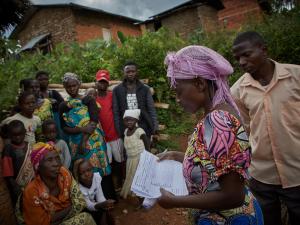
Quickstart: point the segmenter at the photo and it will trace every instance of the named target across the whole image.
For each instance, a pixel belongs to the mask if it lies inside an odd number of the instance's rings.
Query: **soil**
[[[116,225],[168,225],[166,224],[173,225],[188,225],[187,213],[187,209],[164,209],[157,204],[153,208],[149,210],[140,209],[136,209],[138,205],[138,200],[135,198],[125,199],[121,199],[116,205],[115,209],[112,211],[116,221]],[[173,138],[178,139],[179,147],[181,151],[186,151],[188,136],[186,135],[180,135],[182,136],[172,137]]]
[[[113,213],[116,221],[116,225],[168,225],[166,224],[173,225],[188,225],[187,220],[187,209],[173,209],[167,210],[162,208],[156,204],[153,209],[148,210],[140,209],[136,209],[138,203],[137,199],[132,198],[125,200],[121,200],[116,206]]]

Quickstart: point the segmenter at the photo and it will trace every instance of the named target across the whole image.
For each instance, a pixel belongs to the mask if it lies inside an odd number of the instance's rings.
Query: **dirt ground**
[[[158,205],[148,211],[141,209],[137,210],[136,208],[137,204],[137,200],[132,198],[127,200],[121,200],[116,206],[113,213],[116,221],[116,225],[168,225],[166,224],[173,225],[187,225],[187,210],[183,209],[173,209],[167,210],[162,208]],[[128,212],[123,212],[126,210]]]
[[[134,198],[130,198],[125,200],[121,199],[114,209],[113,214],[116,220],[116,225],[168,225],[166,224],[173,225],[188,225],[187,218],[187,209],[171,209],[167,210],[162,208],[157,204],[151,209],[147,211],[142,209],[138,210],[136,208],[138,204],[138,200]],[[175,138],[177,139],[179,138],[178,142],[180,146],[179,149],[185,151],[187,144],[187,136],[180,136]]]

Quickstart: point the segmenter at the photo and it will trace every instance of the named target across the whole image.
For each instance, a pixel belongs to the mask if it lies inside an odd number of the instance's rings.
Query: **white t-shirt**
[[[26,130],[25,141],[29,143],[36,143],[35,134],[36,131],[39,126],[41,126],[41,119],[37,116],[33,115],[33,117],[32,118],[28,118],[24,116],[19,113],[7,118],[1,122],[1,126],[5,124],[9,124],[11,121],[16,120],[22,121],[24,125]]]
[[[136,93],[131,93],[133,94],[127,94],[127,103],[128,109],[138,109],[138,104],[137,100]]]
[[[92,211],[96,211],[95,206],[98,202],[99,203],[106,201],[106,199],[104,196],[101,185],[101,181],[102,179],[99,173],[94,173],[93,176],[93,180],[92,184],[90,188],[88,188],[84,186],[79,183],[79,187],[85,199],[87,206],[88,210]]]

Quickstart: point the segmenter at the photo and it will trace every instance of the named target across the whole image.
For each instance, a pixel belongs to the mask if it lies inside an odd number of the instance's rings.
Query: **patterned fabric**
[[[83,150],[85,154],[79,154],[78,151],[80,146],[82,142],[83,135],[82,133],[70,135],[70,139],[69,143],[71,150],[71,156],[73,161],[79,158],[84,158],[89,160],[93,167],[93,172],[100,172],[101,176],[109,175],[111,173],[111,169],[106,152],[106,144],[103,137],[104,137],[103,131],[97,126],[93,134],[91,134],[85,144],[85,148]],[[67,112],[63,113],[63,117],[68,127],[83,127],[87,125],[90,121],[90,116],[88,111],[88,107],[82,103],[81,99],[69,98],[67,102],[69,108],[72,108]]]
[[[176,87],[176,79],[191,80],[197,77],[200,77],[204,79],[213,81],[217,88],[214,96],[212,102],[213,107],[221,103],[227,102],[235,108],[237,112],[239,112],[237,107],[230,93],[230,90],[228,82],[228,76],[233,73],[233,69],[230,63],[222,56],[218,53],[211,49],[204,46],[200,46],[192,45],[183,48],[176,53],[172,52],[167,55],[164,62],[168,67],[167,71],[167,75],[170,79],[171,87]]]
[[[50,100],[48,99],[41,99],[37,101],[43,101],[39,104],[42,104],[37,108],[35,109],[34,114],[40,118],[42,122],[48,119],[50,119],[54,118],[52,108],[52,104]]]
[[[32,225],[41,224],[46,225],[50,224],[50,220],[51,216],[56,212],[66,208],[72,206],[71,210],[64,220],[62,224],[72,224],[76,225],[83,224],[95,224],[91,216],[85,214],[80,212],[85,208],[85,201],[81,193],[77,184],[67,169],[61,167],[59,176],[58,177],[58,185],[60,189],[60,194],[56,197],[49,194],[49,191],[41,179],[39,175],[27,186],[24,192],[23,199],[23,212],[24,220],[23,220],[22,215],[18,206],[17,209],[17,214],[19,222],[23,224],[22,220],[28,225]]]
[[[30,155],[32,150],[32,146],[28,143],[24,143],[24,145],[18,146],[11,144],[7,144],[4,149],[2,159],[2,165],[3,173],[2,173],[4,177],[13,177],[16,181],[16,182],[21,188],[22,189],[31,181],[34,176],[34,172],[30,159]]]
[[[32,151],[32,147],[31,144],[27,144],[27,149],[25,158],[16,178],[16,180],[17,184],[21,186],[23,190],[26,185],[32,180],[34,176],[34,172],[32,164],[30,160],[30,155]]]
[[[218,179],[222,175],[227,174],[233,171],[238,173],[243,179],[248,179],[247,169],[250,164],[251,151],[247,136],[243,127],[235,116],[225,111],[218,110],[212,112],[199,122],[193,134],[188,146],[183,164],[184,174],[190,195],[220,190]],[[263,224],[260,208],[256,200],[245,186],[245,199],[244,204],[240,207],[232,209],[220,211],[208,211],[193,209],[190,213],[193,224],[201,225],[218,224],[216,225],[235,224],[251,225],[258,224]]]
[[[52,142],[47,143],[39,142],[35,144],[34,143],[32,151],[30,155],[31,159],[31,163],[35,172],[38,170],[39,165],[41,161],[44,157],[49,151],[57,151],[55,148],[54,143]]]

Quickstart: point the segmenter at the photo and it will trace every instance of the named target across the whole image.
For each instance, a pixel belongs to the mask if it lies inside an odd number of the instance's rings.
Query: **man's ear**
[[[207,83],[206,80],[199,77],[193,80],[194,84],[199,92],[203,92],[205,91],[207,87]]]
[[[263,44],[258,47],[261,49],[261,50],[264,56],[267,57],[268,55],[268,50],[266,45]]]

